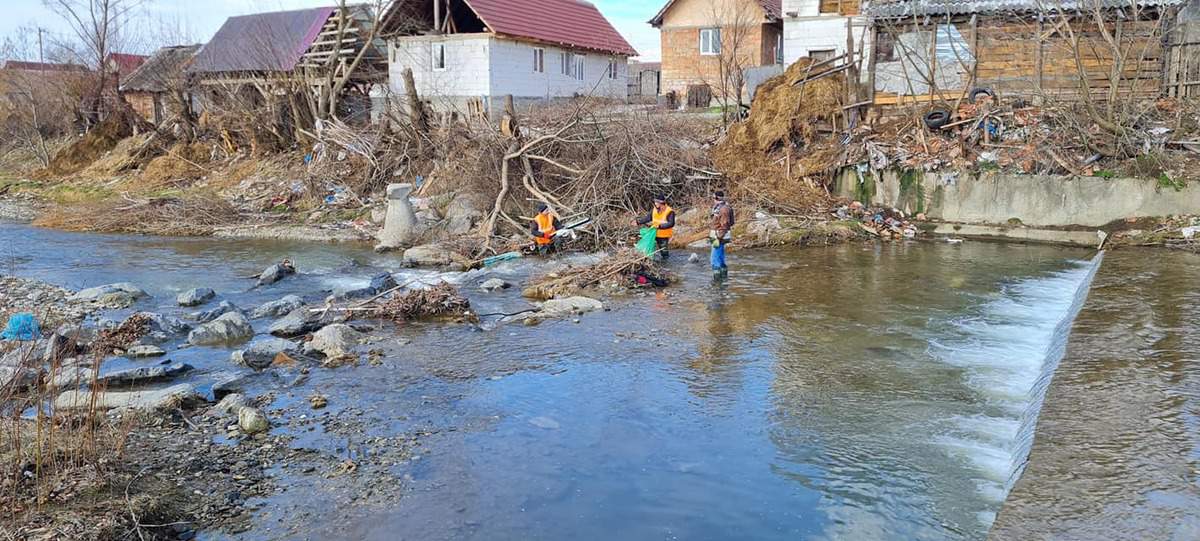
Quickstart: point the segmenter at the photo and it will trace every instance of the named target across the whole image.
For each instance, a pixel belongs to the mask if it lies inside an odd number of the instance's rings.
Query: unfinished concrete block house
[[[780,0],[669,0],[648,23],[661,30],[661,85],[663,93],[674,91],[678,95],[696,94],[696,87],[705,88],[713,96],[721,97],[739,93],[747,94],[742,71],[762,66],[782,64],[784,59]]]
[[[518,108],[576,96],[591,96],[624,100],[627,94],[627,59],[638,54],[593,4],[580,0],[400,0],[393,4],[383,24],[389,39],[388,55],[392,93],[402,102],[407,98],[403,72],[410,69],[418,96],[434,111],[453,111],[473,115],[493,115],[503,109],[504,98],[511,95]]]
[[[981,88],[1008,97],[1026,97],[1034,101],[1069,99],[1103,100],[1111,104],[1126,97],[1153,97],[1189,89],[1197,77],[1190,28],[1195,25],[1194,8],[1184,9],[1184,0],[877,0],[866,4],[865,12],[871,23],[874,45],[868,74],[875,104],[881,105],[955,100]]]
[[[852,53],[861,49],[869,37],[867,19],[860,14],[861,0],[783,0],[783,48],[785,65],[790,65],[803,56],[818,61],[827,60],[845,54],[848,50],[848,38],[853,45]]]

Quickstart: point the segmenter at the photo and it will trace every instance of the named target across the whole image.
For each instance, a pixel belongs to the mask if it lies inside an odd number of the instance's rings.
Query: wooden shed
[[[870,85],[876,105],[953,100],[968,96],[974,89],[984,89],[1010,97],[1024,97],[1036,101],[1127,97],[1152,98],[1172,91],[1191,54],[1183,54],[1185,18],[1180,17],[1183,0],[883,0],[868,4],[865,10],[870,22],[875,44],[870,59]]]
[[[186,76],[186,69],[201,46],[196,45],[162,47],[123,80],[121,88],[125,98],[139,115],[149,122],[158,125],[168,117],[191,109],[191,88]]]

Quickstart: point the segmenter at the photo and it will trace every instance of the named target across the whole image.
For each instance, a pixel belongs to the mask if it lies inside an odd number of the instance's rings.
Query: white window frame
[[[573,72],[574,78],[580,81],[584,81],[585,63],[586,59],[585,55],[576,53],[577,54],[573,54]]]
[[[618,63],[616,58],[610,58],[608,68],[608,78],[614,80],[618,78]]]
[[[571,56],[568,52],[562,51],[564,52],[560,52],[560,61],[562,74],[569,77],[573,77],[573,63]]]
[[[544,57],[545,49],[540,47],[533,49],[533,71],[536,73],[544,73]]]
[[[447,63],[446,44],[443,42],[432,43],[431,52],[431,67],[433,71],[446,71],[448,62]],[[439,55],[440,57],[440,67],[439,64]]]
[[[721,30],[718,26],[713,28],[701,28],[699,32],[699,49],[700,55],[709,56],[719,55],[721,51]]]

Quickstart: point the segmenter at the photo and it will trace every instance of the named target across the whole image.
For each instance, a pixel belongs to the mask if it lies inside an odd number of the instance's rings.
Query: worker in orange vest
[[[538,213],[531,222],[530,229],[530,234],[534,238],[536,250],[541,254],[546,254],[555,249],[556,249],[556,238],[555,234],[561,227],[561,221],[554,215],[546,204],[540,204],[538,207]]]
[[[659,195],[654,197],[654,206],[648,214],[635,221],[636,226],[648,225],[656,229],[656,253],[664,260],[669,257],[669,243],[672,236],[675,223],[675,211],[667,204],[665,195]]]

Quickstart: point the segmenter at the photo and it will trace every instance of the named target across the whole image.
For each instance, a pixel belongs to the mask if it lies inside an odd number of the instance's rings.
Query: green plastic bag
[[[657,249],[656,241],[657,233],[657,228],[645,227],[640,229],[640,238],[636,245],[636,249],[648,257],[653,256]]]

